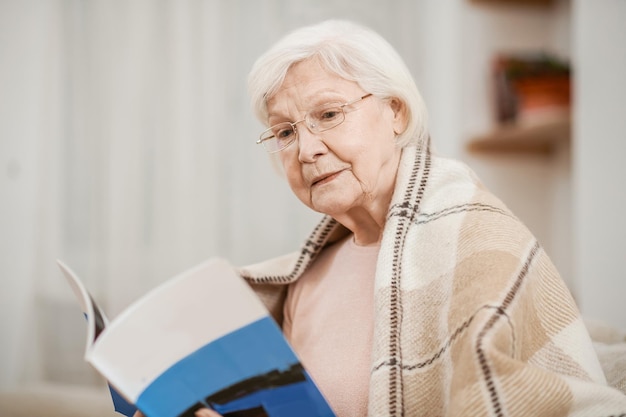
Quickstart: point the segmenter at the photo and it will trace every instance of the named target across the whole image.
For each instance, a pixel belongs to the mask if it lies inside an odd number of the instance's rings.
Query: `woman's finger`
[[[208,408],[203,408],[196,411],[195,412],[195,417],[222,417],[221,415],[213,410],[207,409]]]

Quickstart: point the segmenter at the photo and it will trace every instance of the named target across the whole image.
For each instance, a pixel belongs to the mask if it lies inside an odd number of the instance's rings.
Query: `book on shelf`
[[[193,417],[195,411],[203,407],[212,409],[226,417],[268,416],[273,417],[301,416],[318,417],[333,417],[332,410],[261,301],[250,287],[225,260],[215,258],[205,262],[166,281],[133,303],[112,320],[108,319],[76,274],[62,262],[58,264],[77,299],[87,323],[85,358],[108,382],[116,411],[130,417],[139,408],[147,417]]]

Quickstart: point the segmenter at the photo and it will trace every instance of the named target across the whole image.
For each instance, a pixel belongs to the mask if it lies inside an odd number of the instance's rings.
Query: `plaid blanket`
[[[374,342],[371,368],[369,416],[626,416],[626,395],[607,384],[591,341],[571,294],[536,238],[499,200],[486,190],[470,169],[460,162],[437,157],[425,150],[409,147],[404,149],[392,200],[383,234],[376,272]],[[240,273],[255,289],[280,324],[286,286],[297,279],[326,244],[345,235],[347,231],[332,218],[324,217],[298,252],[239,269]]]

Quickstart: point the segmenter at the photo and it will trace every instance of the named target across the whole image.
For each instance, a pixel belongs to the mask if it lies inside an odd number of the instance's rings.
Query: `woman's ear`
[[[389,98],[389,104],[394,114],[393,124],[394,132],[397,135],[401,134],[406,130],[408,123],[408,110],[406,105],[403,101],[395,97]]]

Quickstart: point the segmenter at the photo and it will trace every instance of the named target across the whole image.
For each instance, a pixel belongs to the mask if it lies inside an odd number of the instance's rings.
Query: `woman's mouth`
[[[343,170],[335,172],[326,174],[315,178],[312,182],[311,187],[314,187],[323,185],[328,183],[332,181],[340,175],[343,171]]]

